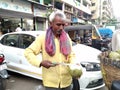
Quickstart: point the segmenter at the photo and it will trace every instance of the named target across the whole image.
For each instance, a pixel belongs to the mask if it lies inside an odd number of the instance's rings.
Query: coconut
[[[120,54],[116,52],[112,52],[109,54],[109,58],[114,59],[112,60],[120,59]]]
[[[80,65],[78,65],[74,64],[76,65],[72,65],[68,66],[70,67],[70,73],[73,78],[80,78],[82,74],[82,70]]]

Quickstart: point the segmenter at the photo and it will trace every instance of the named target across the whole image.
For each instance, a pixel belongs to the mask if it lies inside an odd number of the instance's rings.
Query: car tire
[[[80,85],[78,79],[73,78],[73,86],[72,90],[80,90]]]

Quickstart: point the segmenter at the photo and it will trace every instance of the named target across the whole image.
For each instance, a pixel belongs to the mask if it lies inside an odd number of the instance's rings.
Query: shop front
[[[10,32],[14,32],[18,25],[20,25],[23,30],[33,30],[33,16],[31,8],[31,3],[21,0],[20,1],[6,0],[1,0],[0,3],[0,31],[4,32],[5,33]]]
[[[34,3],[33,5],[34,9],[33,8],[34,16],[34,26],[35,24],[34,29],[37,31],[42,30],[46,30],[48,26],[48,18],[46,12],[47,14],[47,6],[46,5],[38,4]]]

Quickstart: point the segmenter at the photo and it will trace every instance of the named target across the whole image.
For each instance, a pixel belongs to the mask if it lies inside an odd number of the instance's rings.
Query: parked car
[[[22,74],[27,76],[41,80],[42,80],[42,76],[41,78],[42,73],[41,68],[36,67],[31,65],[26,59],[24,56],[24,52],[25,48],[26,48],[34,41],[37,36],[42,34],[46,32],[43,31],[23,31],[19,32],[15,32],[4,34],[0,39],[0,50],[5,56],[8,63],[8,70]],[[85,45],[79,44],[74,44],[73,47],[74,52],[75,50],[77,62],[79,62],[82,66],[83,73],[80,79],[79,80],[81,90],[84,89],[90,89],[88,90],[96,89],[100,88],[104,86],[104,81],[103,83],[102,75],[100,69],[100,64],[99,66],[100,61],[98,59],[98,55],[102,52],[96,49]],[[42,59],[41,54],[40,55],[39,53],[38,58]]]

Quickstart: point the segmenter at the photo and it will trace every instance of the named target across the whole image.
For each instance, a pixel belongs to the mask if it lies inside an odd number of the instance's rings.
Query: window
[[[95,3],[92,3],[92,6],[95,6]]]
[[[62,10],[62,3],[60,2],[55,1],[55,6],[54,7],[58,9]]]
[[[65,11],[72,12],[72,7],[66,4],[65,5]]]
[[[104,0],[103,5],[107,5],[107,1],[105,1]]]
[[[95,14],[96,11],[94,10],[90,12],[93,14]]]
[[[3,38],[1,41],[1,44],[14,47],[18,47],[18,39],[19,35],[10,34],[12,35],[7,35],[4,37]]]
[[[24,48],[23,49],[28,47],[35,39],[35,37],[30,35],[24,34],[22,36],[21,34],[20,40],[21,44],[20,42],[20,48]]]
[[[75,0],[77,1],[81,3],[81,0]]]

